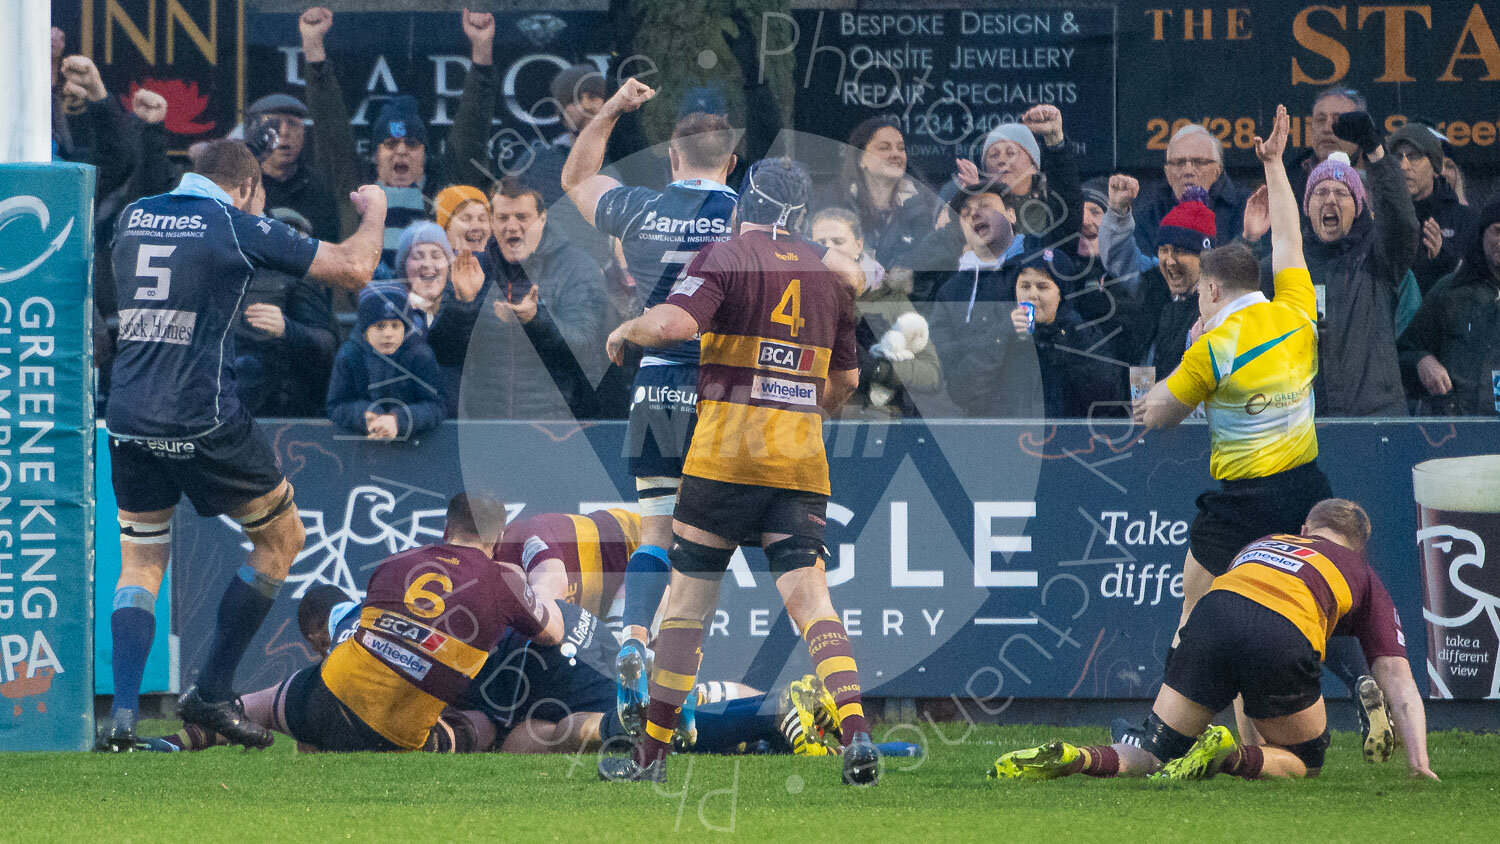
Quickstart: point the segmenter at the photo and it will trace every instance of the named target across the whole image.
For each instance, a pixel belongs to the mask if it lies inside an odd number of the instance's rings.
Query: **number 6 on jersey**
[[[788,326],[791,338],[796,338],[806,321],[800,316],[800,303],[801,299],[800,284],[800,279],[792,278],[783,294],[780,301],[769,318],[771,322]]]

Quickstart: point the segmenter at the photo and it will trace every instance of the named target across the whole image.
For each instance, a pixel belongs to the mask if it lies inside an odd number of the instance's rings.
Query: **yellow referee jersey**
[[[1249,293],[1226,306],[1209,322],[1203,335],[1188,349],[1179,367],[1165,381],[1172,394],[1186,406],[1206,405],[1211,435],[1211,474],[1218,481],[1265,477],[1305,464],[1317,457],[1312,385],[1317,369],[1316,299],[1307,269],[1286,269],[1276,274],[1274,300],[1267,300],[1261,292]]]

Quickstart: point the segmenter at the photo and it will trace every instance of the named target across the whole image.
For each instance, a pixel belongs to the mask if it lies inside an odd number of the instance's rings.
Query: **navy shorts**
[[[1280,614],[1237,593],[1212,589],[1196,604],[1180,634],[1180,640],[1167,665],[1163,683],[1195,702],[1216,713],[1228,707],[1237,695],[1244,695],[1245,714],[1254,719],[1276,718],[1299,713],[1321,699],[1321,659],[1307,638],[1292,622]]]
[[[201,517],[213,517],[229,513],[276,489],[283,480],[274,452],[253,419],[246,414],[201,437],[187,440],[109,438],[113,488],[119,510],[142,514],[172,508],[184,494]]]
[[[1262,478],[1222,481],[1220,490],[1204,492],[1197,499],[1198,513],[1190,529],[1190,545],[1193,556],[1208,572],[1216,576],[1226,573],[1235,558],[1246,545],[1271,533],[1299,534],[1309,511],[1318,502],[1333,496],[1328,480],[1314,460],[1288,470]]]
[[[331,752],[392,752],[404,749],[386,739],[364,722],[329,690],[321,678],[321,661],[296,673],[278,689],[277,695],[284,698],[285,721],[289,732],[297,741]]]
[[[693,365],[642,365],[635,379],[628,421],[625,449],[631,477],[680,477],[697,418],[696,408],[698,368]]]

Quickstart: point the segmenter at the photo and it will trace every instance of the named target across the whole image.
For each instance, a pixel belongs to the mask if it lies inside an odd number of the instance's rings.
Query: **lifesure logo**
[[[817,393],[815,384],[797,382],[780,379],[755,376],[752,382],[752,398],[759,400],[811,406],[817,404]]]

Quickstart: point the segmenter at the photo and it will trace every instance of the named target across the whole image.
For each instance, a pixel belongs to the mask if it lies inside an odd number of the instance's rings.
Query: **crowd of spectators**
[[[267,212],[311,237],[336,240],[352,232],[356,219],[347,194],[363,182],[382,187],[389,205],[382,265],[359,296],[346,299],[305,280],[263,271],[250,280],[234,341],[241,399],[258,416],[325,417],[352,433],[378,439],[418,436],[445,419],[624,418],[632,375],[605,359],[604,338],[638,302],[617,242],[584,220],[562,184],[574,142],[611,96],[605,77],[591,64],[561,70],[550,86],[560,117],[555,138],[526,148],[522,165],[493,161],[490,140],[499,100],[492,15],[464,12],[460,25],[472,59],[445,143],[436,145],[412,97],[387,98],[370,125],[370,156],[360,156],[346,101],[324,44],[335,15],[315,7],[299,17],[307,85],[299,95],[276,93],[250,103],[236,132],[261,160]],[[817,178],[803,235],[858,262],[866,272],[857,298],[861,384],[845,413],[852,418],[1106,418],[1127,416],[1135,369],[1166,378],[1199,330],[1197,295],[1202,252],[1239,239],[1262,256],[1266,292],[1270,292],[1266,190],[1231,178],[1219,139],[1199,125],[1186,125],[1169,138],[1158,179],[1104,173],[1083,181],[1064,124],[1088,117],[1041,104],[990,132],[941,184],[927,185],[908,166],[905,137],[897,120],[875,116],[852,129],[839,167]],[[1384,136],[1358,91],[1334,87],[1312,101],[1306,147],[1285,163],[1304,212],[1304,250],[1318,297],[1320,369],[1314,388],[1320,417],[1500,416],[1500,201],[1477,207],[1440,131],[1413,121]],[[114,217],[130,200],[171,189],[184,166],[167,153],[164,99],[142,87],[124,106],[86,56],[66,55],[64,34],[54,30],[54,135],[57,157],[97,165],[95,273],[106,274]],[[665,184],[668,168],[627,116],[610,134],[605,170],[628,184]],[[738,169],[780,129],[777,106],[763,82],[746,79],[746,101],[754,105]],[[95,278],[100,401],[107,401],[113,282]],[[695,92],[683,111],[724,112],[722,95]]]

